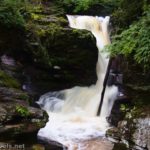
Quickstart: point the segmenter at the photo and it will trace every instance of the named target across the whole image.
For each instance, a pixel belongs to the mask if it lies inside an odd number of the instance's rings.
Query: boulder
[[[29,101],[29,96],[24,92],[20,90],[16,89],[8,88],[4,87],[0,87],[0,96],[1,94],[0,101],[0,137],[4,135],[8,135],[6,136],[8,137],[23,133],[35,132],[39,130],[40,128],[44,126],[47,121],[48,117],[46,113],[42,110],[38,108],[31,107],[29,104],[28,99]]]
[[[139,118],[128,120],[124,120],[119,122],[117,128],[112,128],[108,130],[107,129],[107,134],[106,134],[108,138],[114,139],[120,142],[125,143],[128,147],[129,148],[133,150],[145,150],[150,149],[150,119],[149,114],[148,116],[143,118]]]

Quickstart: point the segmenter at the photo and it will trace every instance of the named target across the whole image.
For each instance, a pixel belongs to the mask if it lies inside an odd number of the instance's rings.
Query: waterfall
[[[49,120],[44,128],[40,129],[38,133],[38,137],[51,141],[55,141],[61,143],[71,149],[71,144],[76,142],[89,139],[98,137],[104,135],[106,130],[109,126],[106,119],[110,114],[115,99],[116,99],[118,92],[118,88],[115,86],[107,86],[106,89],[102,108],[100,117],[96,115],[100,101],[101,94],[103,86],[103,83],[107,68],[109,59],[109,53],[104,50],[105,46],[106,45],[110,44],[109,34],[108,30],[109,20],[110,19],[108,16],[104,17],[82,16],[77,16],[67,15],[69,22],[70,28],[83,29],[90,31],[94,35],[96,39],[96,43],[98,50],[98,60],[96,70],[98,80],[95,84],[88,87],[81,87],[77,86],[72,88],[56,92],[50,92],[42,95],[37,103],[41,106],[42,109],[46,110],[49,116]]]

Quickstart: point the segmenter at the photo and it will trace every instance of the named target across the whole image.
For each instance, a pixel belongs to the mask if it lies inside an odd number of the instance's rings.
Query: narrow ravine
[[[80,29],[84,29],[88,30],[92,32],[96,38],[97,47],[99,52],[97,66],[96,70],[98,79],[95,85],[91,85],[90,87],[79,87],[77,86],[71,89],[55,92],[50,92],[42,95],[37,103],[41,106],[41,108],[47,112],[49,116],[49,120],[44,128],[41,129],[38,133],[39,139],[45,139],[51,141],[55,141],[62,144],[70,150],[74,149],[82,150],[86,150],[92,148],[93,143],[99,143],[92,139],[97,139],[100,137],[105,137],[105,131],[109,128],[109,124],[106,119],[109,116],[114,102],[117,97],[118,92],[118,88],[114,85],[110,86],[107,86],[103,104],[102,109],[100,116],[96,116],[100,102],[100,98],[103,86],[103,83],[107,68],[108,65],[109,55],[107,52],[102,51],[105,45],[108,45],[110,42],[108,31],[109,18],[108,16],[104,18],[103,17],[81,16],[73,16],[67,15],[69,21],[70,27]],[[104,142],[100,139],[100,143]],[[97,146],[93,147],[94,150],[99,144]],[[104,149],[105,146],[100,149]]]

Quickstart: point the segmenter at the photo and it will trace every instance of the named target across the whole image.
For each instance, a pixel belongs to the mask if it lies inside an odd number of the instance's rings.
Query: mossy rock
[[[3,86],[11,88],[20,88],[21,85],[20,84],[18,80],[10,76],[4,72],[5,71],[0,70],[0,86]]]
[[[128,149],[125,144],[121,143],[115,143],[113,149],[114,150],[128,150]]]

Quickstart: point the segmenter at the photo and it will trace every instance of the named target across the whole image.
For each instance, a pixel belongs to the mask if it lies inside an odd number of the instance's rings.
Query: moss
[[[149,105],[145,106],[141,105],[135,105],[133,108],[133,110],[132,108],[129,115],[131,115],[132,119],[139,118],[144,118],[150,114]],[[126,115],[128,115],[127,113]]]
[[[91,34],[92,33],[85,30],[83,30],[73,29],[72,32],[74,35],[78,36],[78,38],[82,38],[82,39],[86,38],[87,39],[93,37],[93,35]]]
[[[45,122],[41,121],[37,122],[36,121],[36,126],[39,128],[41,128],[45,126]]]
[[[17,105],[16,108],[16,113],[20,115],[22,117],[27,117],[31,114],[30,113],[26,107],[19,105]]]
[[[43,145],[37,144],[32,146],[32,150],[44,150],[45,149]]]
[[[113,150],[127,150],[127,148],[125,144],[120,143],[116,143],[114,146]]]
[[[39,28],[36,32],[39,37],[41,37],[45,36],[46,32],[46,30],[41,28]]]
[[[31,19],[36,20],[40,20],[43,16],[35,13],[31,13]]]
[[[15,79],[4,72],[5,71],[0,70],[0,86],[3,86],[13,88],[20,88],[20,83]]]
[[[47,29],[48,35],[49,33],[52,37],[52,38],[58,35],[59,34],[60,34],[63,29],[61,26],[55,23],[52,23],[48,25],[48,31]]]
[[[21,94],[16,98],[18,98],[25,101],[29,102],[29,98],[28,94],[24,93],[22,94]]]
[[[32,122],[37,128],[41,128],[45,126],[46,122],[47,122],[49,117],[47,113],[44,111],[43,114],[43,118],[42,119],[38,119],[34,118],[33,117]]]
[[[42,13],[44,9],[42,6],[43,5],[34,5],[33,7],[33,4],[31,9],[30,7],[30,11],[38,14],[38,13]]]
[[[14,131],[13,130],[14,134],[13,132],[14,136],[19,134],[22,133],[23,129],[24,126],[22,125],[13,129]]]
[[[40,66],[44,67],[46,69],[56,65],[63,67],[63,66],[67,67],[72,65],[77,66],[79,66],[75,68],[80,68],[80,61],[82,61],[88,66],[86,62],[82,60],[86,60],[88,55],[88,61],[91,57],[90,53],[91,54],[95,56],[92,52],[88,52],[86,51],[93,48],[96,42],[92,39],[94,39],[90,32],[70,29],[68,27],[68,22],[64,14],[60,16],[61,15],[58,15],[52,11],[53,5],[48,6],[48,7],[44,5],[44,9],[43,10],[42,6],[36,7],[31,10],[31,18],[26,25],[26,33],[28,38],[27,41],[27,47],[25,51],[30,55],[32,61]],[[71,75],[69,75],[71,71],[64,72],[64,74],[67,75],[69,80],[70,80],[75,77]],[[91,42],[91,38],[94,42],[90,45]],[[74,56],[77,54],[77,57]],[[81,69],[82,71],[82,66]]]
[[[68,25],[68,20],[67,22],[66,18],[62,17],[57,17],[57,22],[62,26]]]

